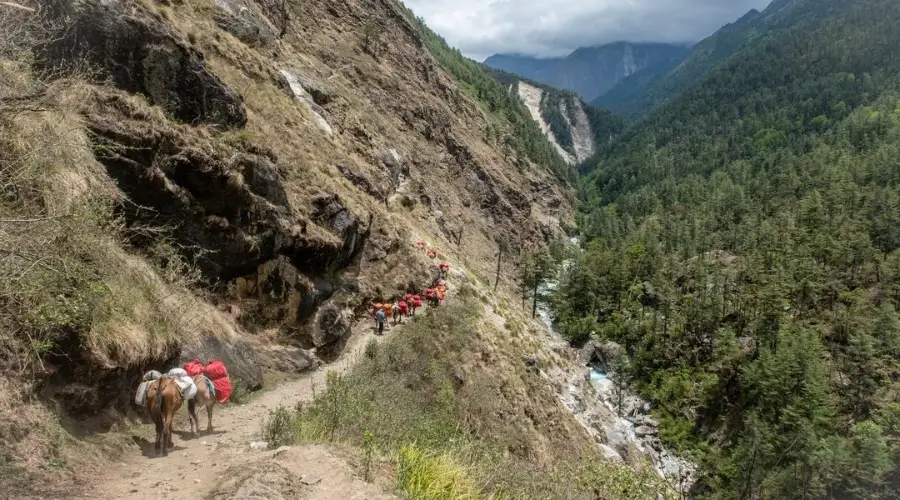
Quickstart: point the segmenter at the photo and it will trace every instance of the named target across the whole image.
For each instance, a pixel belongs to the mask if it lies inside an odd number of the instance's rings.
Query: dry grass
[[[150,359],[160,359],[176,345],[200,335],[218,335],[230,340],[239,335],[237,326],[213,307],[189,292],[195,274],[161,234],[155,253],[166,255],[167,267],[156,266],[152,255],[141,257],[128,252],[123,225],[113,207],[125,200],[94,157],[77,113],[91,87],[71,79],[50,83],[31,73],[26,60],[0,59],[0,182],[0,274],[5,278],[0,281],[0,492],[15,492],[16,497],[57,495],[54,486],[72,481],[69,467],[93,466],[99,459],[97,448],[74,440],[59,424],[58,415],[35,397],[33,388],[63,364],[83,362],[86,355],[95,368],[141,367]]]

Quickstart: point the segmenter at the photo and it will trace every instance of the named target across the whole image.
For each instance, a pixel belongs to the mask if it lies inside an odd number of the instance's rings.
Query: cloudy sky
[[[404,0],[405,4],[426,20],[429,26],[470,57],[480,61],[494,53],[518,53],[544,57],[565,55],[580,46],[589,46],[617,41],[693,43],[716,31],[721,26],[737,19],[752,8],[763,9],[771,0]]]

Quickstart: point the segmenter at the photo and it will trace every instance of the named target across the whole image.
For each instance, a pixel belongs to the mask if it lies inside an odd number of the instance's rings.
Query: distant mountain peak
[[[658,43],[636,43],[624,41],[617,41],[612,43],[588,47],[579,47],[565,57],[555,58],[545,58],[508,54],[496,54],[485,59],[484,64],[492,68],[514,73],[531,80],[550,86],[575,92],[587,101],[593,100],[613,88],[618,82],[632,74],[645,68],[668,63],[674,59],[683,59],[689,52],[689,48],[683,45]]]

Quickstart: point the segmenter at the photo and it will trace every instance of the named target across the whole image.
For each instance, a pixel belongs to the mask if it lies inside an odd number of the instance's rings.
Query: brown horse
[[[147,409],[156,427],[156,440],[154,449],[157,455],[168,456],[168,447],[175,447],[172,438],[172,425],[174,416],[183,404],[183,400],[181,392],[174,379],[162,375],[148,390],[147,397]]]
[[[192,377],[197,387],[197,392],[193,399],[188,400],[188,404],[189,418],[191,422],[191,431],[196,438],[200,430],[199,423],[196,411],[198,406],[207,410],[208,422],[206,433],[210,433],[213,429],[212,422],[213,409],[217,401],[215,394],[210,389],[210,383],[208,378],[203,374],[199,374]]]

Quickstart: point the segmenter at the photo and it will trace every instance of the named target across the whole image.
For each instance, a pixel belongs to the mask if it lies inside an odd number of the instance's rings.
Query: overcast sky
[[[597,45],[616,41],[694,43],[711,34],[723,25],[736,20],[752,8],[763,9],[771,0],[404,0],[405,4],[425,20],[430,27],[467,55],[479,61],[494,53],[516,53],[545,57],[566,55],[577,47]]]

